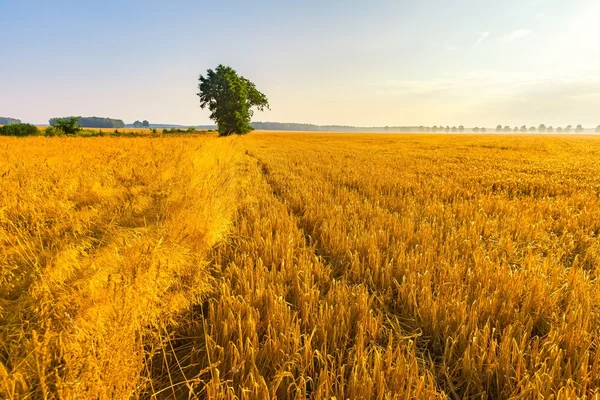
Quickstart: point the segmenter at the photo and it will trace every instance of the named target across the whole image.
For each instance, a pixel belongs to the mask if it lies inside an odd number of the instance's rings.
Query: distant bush
[[[53,126],[63,132],[67,135],[75,135],[79,133],[82,129],[78,124],[78,117],[69,117],[71,118],[60,119],[62,118],[55,119]]]
[[[54,136],[64,136],[65,134],[63,130],[57,127],[50,126],[44,131],[44,135],[47,136],[53,137]]]
[[[0,127],[0,136],[14,136],[19,137],[39,135],[39,132],[36,126],[29,124],[24,124],[20,123],[18,124],[13,124],[7,125]]]
[[[170,134],[177,133],[192,133],[196,132],[196,128],[194,127],[190,127],[186,129],[177,128],[165,129],[163,129],[163,133],[165,134],[172,133]]]

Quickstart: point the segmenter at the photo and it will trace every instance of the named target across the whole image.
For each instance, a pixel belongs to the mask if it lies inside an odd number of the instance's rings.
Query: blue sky
[[[0,0],[0,116],[16,117],[31,123],[46,123],[50,117],[66,115],[109,116],[130,122],[143,118],[155,123],[209,124],[208,112],[200,109],[196,94],[198,75],[221,63],[231,65],[267,95],[273,110],[255,115],[255,120],[357,125],[449,125],[482,126],[536,124],[597,126],[600,122],[600,23],[600,0],[507,0],[335,1],[331,0],[288,2],[271,0],[241,1],[54,1]]]

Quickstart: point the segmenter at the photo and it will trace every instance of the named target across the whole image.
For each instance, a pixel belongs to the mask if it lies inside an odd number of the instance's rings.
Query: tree
[[[133,123],[133,127],[136,128],[142,128],[143,126],[142,122],[141,122],[138,120],[137,120]]]
[[[142,126],[147,129],[148,129],[150,124],[149,123],[147,120],[145,120],[142,122]]]
[[[83,129],[78,125],[78,117],[71,117],[69,118],[63,118],[65,119],[59,118],[55,119],[53,127],[67,135],[75,135]]]
[[[431,129],[431,132],[436,133],[438,131],[438,127],[434,125]]]
[[[253,115],[252,107],[256,107],[260,111],[270,109],[266,96],[255,88],[255,84],[242,76],[238,75],[236,71],[229,66],[219,65],[215,70],[209,69],[205,76],[199,75],[199,91],[200,105],[202,109],[208,108],[211,113],[209,117],[217,123],[220,136],[227,136],[233,134],[244,134],[253,131],[250,121]]]
[[[517,127],[516,126],[513,130],[513,133],[518,133],[519,132],[519,128]]]
[[[446,133],[449,133],[451,129],[448,125],[444,130]]]
[[[600,133],[600,126],[599,124],[595,131],[595,133]]]
[[[503,129],[501,125],[498,125],[496,128],[496,132],[498,133],[502,132],[502,128]]]
[[[481,128],[480,131],[482,133],[486,133],[487,131],[487,129],[485,128]]]
[[[557,133],[563,133],[563,129],[562,127],[558,127],[556,130]]]
[[[472,132],[477,133],[481,132],[480,131],[480,128],[478,127],[474,127],[473,129],[472,127]]]
[[[532,127],[529,128],[529,132],[530,132],[532,133],[537,132],[537,128],[536,128],[532,126]]]
[[[457,133],[458,131],[457,127],[455,126],[454,126],[451,131],[453,133]]]
[[[572,125],[567,125],[564,129],[564,133],[571,133],[572,129]]]
[[[576,129],[576,133],[583,133],[584,131],[584,129],[582,125],[577,125]]]
[[[551,126],[549,126],[546,130],[547,133],[552,133],[554,132],[554,128]]]
[[[524,133],[528,131],[528,129],[526,125],[523,125],[520,129],[520,131]]]
[[[547,129],[545,125],[543,124],[541,124],[538,128],[538,132],[543,133],[545,133]]]
[[[508,133],[512,132],[512,130],[510,126],[505,126],[503,129],[504,132]]]
[[[466,128],[462,125],[461,124],[458,128],[458,132],[460,133],[464,133],[465,129]]]

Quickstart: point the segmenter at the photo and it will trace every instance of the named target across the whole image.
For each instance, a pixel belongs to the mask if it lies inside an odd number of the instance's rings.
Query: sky
[[[253,120],[363,126],[452,125],[478,126],[577,125],[596,127],[600,122],[600,0],[306,0],[293,2],[277,0],[167,1],[142,0],[66,1],[0,0],[0,116],[19,118],[25,122],[44,124],[52,117],[71,115],[113,117],[130,123],[136,120],[186,125],[209,124],[209,111],[200,109],[197,88],[199,75],[220,64],[229,65],[254,83],[269,99],[271,111],[256,113]]]

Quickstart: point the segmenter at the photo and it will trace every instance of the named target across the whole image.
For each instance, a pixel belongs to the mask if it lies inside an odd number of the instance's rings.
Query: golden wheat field
[[[597,273],[600,261],[600,139],[593,137],[292,134],[258,132],[243,137],[219,138],[215,136],[58,138],[0,139],[0,398],[97,399],[268,399],[600,399],[600,290]]]

